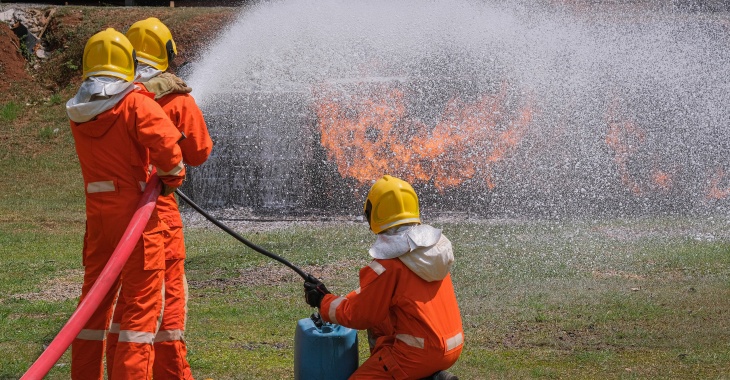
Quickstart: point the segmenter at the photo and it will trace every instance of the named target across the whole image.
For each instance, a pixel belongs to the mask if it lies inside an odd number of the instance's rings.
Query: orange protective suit
[[[369,334],[375,341],[371,348],[371,355],[349,379],[419,379],[448,368],[455,363],[461,352],[464,339],[460,314],[449,271],[453,258],[450,242],[438,230],[426,225],[399,227],[383,235],[370,251],[375,260],[360,270],[360,287],[343,298],[327,293],[319,306],[323,320],[356,329],[368,329]]]
[[[187,350],[184,335],[187,313],[187,282],[184,269],[185,249],[182,221],[175,196],[171,195],[158,197],[157,212],[160,219],[164,221],[167,227],[162,233],[165,246],[165,271],[164,306],[160,328],[155,338],[155,358],[153,369],[155,380],[194,379],[187,358]],[[157,100],[172,122],[186,137],[178,143],[182,151],[183,160],[187,165],[197,166],[205,162],[211,153],[213,144],[201,111],[192,96],[186,93],[171,93]],[[108,355],[113,358],[119,331],[120,314],[115,312],[108,338]]]
[[[86,189],[86,233],[84,238],[83,261],[85,272],[81,300],[85,297],[106,264],[132,218],[146,182],[150,175],[150,165],[156,166],[162,182],[172,187],[180,187],[185,175],[181,152],[177,142],[182,136],[149,93],[134,91],[122,94],[113,107],[95,115],[87,115],[88,121],[76,122],[69,110],[72,131]],[[154,211],[140,240],[135,247],[115,283],[72,344],[72,379],[104,379],[103,361],[105,338],[116,296],[124,300],[124,308],[120,309],[122,333],[114,362],[107,370],[116,379],[147,379],[152,378],[153,342],[162,305],[162,284],[164,273],[164,252],[162,233],[166,228],[165,224]]]

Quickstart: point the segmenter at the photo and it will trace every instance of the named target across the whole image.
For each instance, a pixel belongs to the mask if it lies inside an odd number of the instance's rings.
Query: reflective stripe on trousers
[[[424,338],[417,337],[407,334],[396,334],[395,338],[412,347],[423,349],[425,346],[425,342]],[[445,348],[445,352],[450,351],[458,347],[464,343],[463,335],[461,332],[445,340],[446,345]]]
[[[105,340],[106,336],[106,330],[100,330],[82,329],[76,337],[77,339],[86,340],[101,341]]]
[[[155,335],[154,342],[178,341],[183,340],[184,334],[183,330],[161,330]]]

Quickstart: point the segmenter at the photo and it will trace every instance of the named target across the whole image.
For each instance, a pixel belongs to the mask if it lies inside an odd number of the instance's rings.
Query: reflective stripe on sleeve
[[[180,161],[176,166],[169,171],[164,171],[159,168],[158,166],[157,171],[157,172],[159,176],[173,176],[177,175],[182,172],[183,168],[184,170],[184,165],[182,161]]]
[[[106,335],[106,330],[100,330],[82,329],[79,333],[76,338],[82,340],[103,341]]]
[[[345,300],[345,297],[338,297],[338,298],[331,302],[329,307],[328,314],[329,318],[332,323],[339,324],[339,323],[336,318],[336,310],[340,303],[344,300]]]
[[[127,330],[123,330],[119,332],[119,337],[118,341],[121,342],[141,343],[146,344],[154,344],[155,335],[154,333],[146,332],[142,332]]]
[[[395,338],[401,341],[410,346],[422,349],[424,348],[424,338],[415,337],[411,335],[407,334],[396,334]]]
[[[119,334],[120,330],[120,323],[112,323],[110,326],[109,333],[118,334]]]
[[[98,181],[96,182],[91,182],[87,184],[87,193],[91,193],[110,192],[117,191],[115,186],[114,181]]]
[[[378,262],[374,260],[367,265],[377,274],[380,275],[387,269],[385,267]]]
[[[446,350],[447,352],[458,347],[463,344],[464,340],[463,335],[461,332],[456,335],[450,338],[446,339]]]
[[[155,335],[155,342],[172,342],[178,340],[183,340],[183,330],[162,330],[157,332],[157,335]]]

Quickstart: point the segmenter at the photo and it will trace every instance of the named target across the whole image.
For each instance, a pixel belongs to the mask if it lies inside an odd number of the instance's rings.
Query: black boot
[[[445,371],[439,371],[428,377],[421,380],[459,380],[458,376],[455,375],[449,372],[444,370]]]

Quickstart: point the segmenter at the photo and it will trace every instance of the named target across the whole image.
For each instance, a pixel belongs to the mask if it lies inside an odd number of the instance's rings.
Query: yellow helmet
[[[82,62],[83,70],[83,79],[94,76],[109,76],[119,78],[127,81],[131,81],[135,78],[136,64],[135,52],[129,40],[121,33],[112,28],[107,29],[97,33],[88,40],[85,46]]]
[[[409,183],[398,178],[393,177],[389,175],[385,175],[373,184],[367,196],[364,208],[365,214],[371,229],[374,233],[378,234],[383,231],[394,226],[411,223],[420,223],[420,217],[418,199],[417,194]]]
[[[134,47],[137,52],[137,56],[139,61],[161,71],[167,70],[169,64],[177,53],[176,46],[169,29],[157,18],[151,17],[134,23],[125,34]]]

